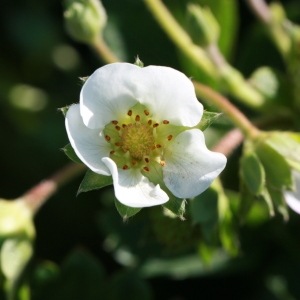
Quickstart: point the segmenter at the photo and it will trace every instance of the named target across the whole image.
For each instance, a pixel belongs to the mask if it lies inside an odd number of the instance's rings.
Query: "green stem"
[[[209,87],[200,83],[193,81],[193,82],[197,96],[201,97],[208,101],[212,103],[223,112],[227,115],[236,126],[241,129],[244,134],[249,138],[253,139],[257,137],[260,133],[259,129],[254,126],[241,111],[240,111],[232,104],[231,104],[229,100]]]
[[[161,26],[167,33],[173,42],[191,59],[196,62],[199,67],[209,76],[213,78],[217,78],[217,74],[216,70],[214,66],[208,57],[204,50],[194,44],[190,37],[177,22],[172,15],[160,0],[144,0],[144,1]]]
[[[112,51],[105,42],[103,38],[100,36],[98,36],[98,37],[91,45],[96,52],[105,63],[111,63],[120,62],[120,60]]]
[[[22,196],[20,197],[31,209],[35,214],[39,209],[47,200],[50,197],[56,192],[58,188],[64,185],[82,173],[87,169],[85,165],[81,164],[71,163],[58,171],[49,178],[41,182],[32,188],[28,191]]]

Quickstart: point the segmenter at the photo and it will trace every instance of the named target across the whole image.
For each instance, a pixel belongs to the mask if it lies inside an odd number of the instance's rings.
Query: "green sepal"
[[[108,176],[97,174],[90,170],[88,170],[85,175],[80,185],[78,190],[77,195],[83,192],[87,192],[93,190],[102,188],[109,185],[113,184],[113,181],[112,176]]]
[[[149,181],[153,183],[155,185],[159,184],[161,189],[166,192],[169,198],[168,202],[164,203],[163,206],[164,207],[168,209],[181,219],[184,219],[185,205],[186,200],[184,199],[178,198],[173,195],[166,186],[163,180],[163,174],[162,167],[159,163],[155,162],[149,165],[150,172],[146,172],[142,171],[142,174],[149,179]]]
[[[58,108],[62,113],[65,118],[68,111],[71,106],[71,105],[68,106],[60,108]]]
[[[201,121],[193,128],[201,129],[199,130],[204,131],[206,129],[216,120],[222,115],[222,113],[218,113],[212,112],[204,111]]]
[[[260,161],[256,154],[253,152],[249,152],[244,154],[241,160],[241,175],[246,185],[251,193],[255,195],[259,195],[261,193],[265,183],[265,172],[263,166]]]
[[[250,192],[244,181],[241,181],[240,188],[240,199],[237,211],[238,211],[238,215],[239,221],[242,225],[243,224],[245,223],[250,212],[255,202],[259,198],[257,198],[251,193]]]
[[[285,190],[293,190],[293,181],[291,169],[289,165],[286,161],[285,158],[272,147],[265,142],[264,142],[256,147],[256,153],[258,157],[262,163],[266,174],[266,180],[267,184],[274,188]]]
[[[78,157],[73,148],[71,145],[72,144],[68,144],[63,148],[62,149],[64,152],[69,158],[70,159],[76,163],[82,163],[82,162]]]
[[[264,200],[266,203],[267,204],[270,216],[274,216],[275,214],[274,206],[271,195],[270,196],[269,190],[265,187],[262,191],[261,196]]]
[[[142,62],[138,56],[137,56],[135,61],[134,64],[135,65],[142,68],[144,67],[144,63]]]
[[[282,193],[280,190],[274,189],[271,187],[269,187],[268,190],[269,193],[273,203],[277,212],[281,214],[285,222],[289,220],[289,214],[288,207],[286,203]]]
[[[115,198],[115,205],[120,215],[122,216],[124,221],[138,213],[141,209],[141,208],[130,207],[125,205],[120,202]]]

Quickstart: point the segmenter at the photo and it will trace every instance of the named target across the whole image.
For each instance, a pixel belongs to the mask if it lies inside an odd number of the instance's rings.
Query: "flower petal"
[[[158,121],[169,120],[173,125],[193,127],[199,123],[203,114],[203,107],[196,98],[194,87],[190,79],[189,79],[182,73],[171,68],[159,66],[149,66],[142,69],[143,76],[140,76],[136,81],[137,87],[136,96],[140,103],[145,105],[153,114],[154,118]]]
[[[154,186],[148,179],[141,174],[140,170],[136,169],[132,169],[126,170],[118,169],[114,161],[107,157],[102,159],[102,160],[110,170],[113,177],[114,185],[114,189],[116,198],[123,204],[132,207],[148,207],[162,204],[168,201],[169,199],[168,195],[161,189],[159,185]]]
[[[283,194],[287,204],[288,204],[289,207],[297,213],[300,214],[300,172],[294,171],[293,170],[293,174],[295,186],[295,191],[284,191]]]
[[[209,151],[206,146],[203,133],[197,129],[194,129],[185,131],[178,135],[172,144],[165,150],[165,160],[166,164],[163,168],[164,181],[166,185],[174,195],[180,198],[189,198],[197,196],[210,186],[213,181],[220,173],[224,168],[226,164],[226,158],[223,154]]]
[[[101,160],[104,156],[109,156],[110,147],[106,140],[102,137],[99,129],[91,129],[85,126],[80,115],[80,109],[79,104],[75,104],[70,107],[67,113],[65,121],[66,127],[67,132],[69,140],[75,152],[82,162],[93,171],[96,173],[104,175],[111,175],[110,171],[106,166]]]
[[[80,112],[85,125],[92,129],[98,128],[102,129],[107,124],[111,121],[125,116],[129,108],[137,103],[133,93],[135,89],[135,81],[139,76],[141,68],[131,64],[125,63],[112,63],[104,66],[96,70],[86,81],[81,91],[80,98]]]

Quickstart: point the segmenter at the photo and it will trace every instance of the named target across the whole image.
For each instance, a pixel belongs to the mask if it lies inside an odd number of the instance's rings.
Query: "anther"
[[[161,166],[165,166],[166,165],[165,161],[161,160],[160,163]]]
[[[116,152],[112,150],[111,152],[110,150],[110,155],[112,155]]]
[[[156,146],[154,144],[151,149],[151,150],[155,150],[156,148]]]
[[[121,128],[120,126],[115,126],[115,129],[119,131]]]
[[[132,110],[129,110],[127,113],[128,116],[131,116],[132,114]]]
[[[116,141],[115,146],[119,147],[120,146],[120,142],[117,142]]]
[[[134,160],[132,162],[133,167],[135,165],[136,165],[137,162]]]
[[[110,141],[111,138],[107,135],[106,134],[105,139],[108,141]]]
[[[167,120],[163,120],[163,124],[169,124],[169,121]]]
[[[149,163],[149,158],[145,157],[147,158],[144,159],[146,163]]]
[[[124,165],[122,169],[125,170],[127,170],[129,167],[126,165]]]
[[[140,116],[138,114],[135,118],[135,121],[139,122],[140,120]]]
[[[161,148],[161,145],[160,144],[156,144],[156,148]]]
[[[166,138],[170,141],[171,140],[173,136],[171,135],[170,135]]]
[[[118,122],[117,120],[114,120],[110,122],[115,125],[119,123]]]
[[[154,125],[153,123],[153,128],[155,128],[159,126],[158,122],[157,124],[156,122]]]
[[[144,110],[144,113],[147,117],[149,115],[149,111],[148,110]]]
[[[148,120],[148,125],[152,125],[152,120]]]
[[[143,169],[145,172],[149,172],[150,171],[148,167],[144,167]]]
[[[128,126],[126,124],[122,124],[122,127],[125,128]]]

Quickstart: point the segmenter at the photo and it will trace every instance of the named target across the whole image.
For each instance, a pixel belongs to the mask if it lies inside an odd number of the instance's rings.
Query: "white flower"
[[[283,193],[285,200],[289,207],[297,213],[300,214],[300,172],[293,170],[293,177],[295,185],[295,190],[293,191],[284,191]]]
[[[66,128],[70,142],[79,158],[94,172],[103,175],[112,176],[116,198],[125,205],[133,207],[144,207],[162,204],[169,200],[167,193],[161,189],[159,184],[154,184],[147,179],[154,176],[161,180],[174,195],[180,198],[188,198],[193,197],[201,193],[206,189],[225,167],[226,159],[224,155],[209,151],[206,147],[203,133],[198,129],[193,128],[200,122],[203,112],[203,108],[196,98],[194,88],[191,82],[184,74],[171,68],[155,66],[150,66],[143,68],[127,63],[113,63],[105,66],[95,71],[84,84],[80,96],[80,104],[71,105],[66,116]]]

